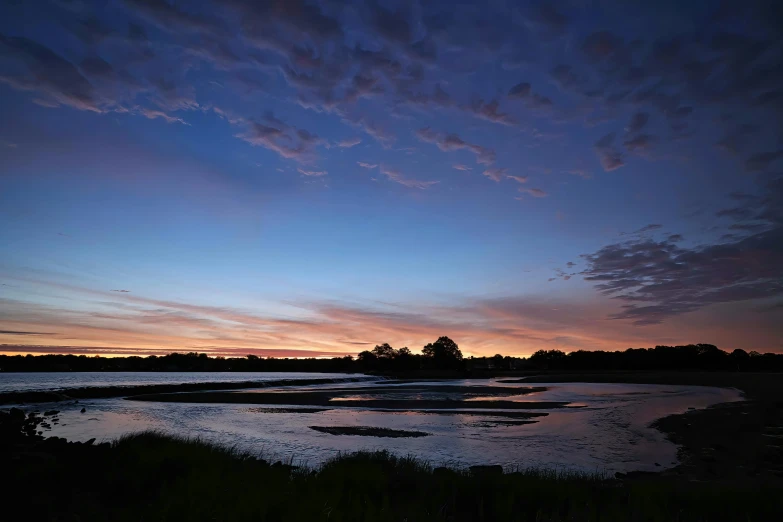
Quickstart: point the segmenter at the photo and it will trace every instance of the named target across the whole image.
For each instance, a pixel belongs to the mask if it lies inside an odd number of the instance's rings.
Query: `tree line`
[[[676,370],[721,371],[783,371],[783,354],[750,352],[739,349],[728,352],[709,344],[694,344],[678,346],[657,346],[653,348],[630,348],[624,351],[575,351],[568,353],[558,350],[540,350],[526,358],[505,356],[498,354],[491,357],[464,357],[456,342],[445,336],[424,346],[418,354],[406,347],[396,349],[387,343],[380,344],[357,355],[331,358],[267,358],[251,355],[236,358],[210,357],[204,353],[174,353],[163,356],[108,357],[76,355],[0,355],[0,371],[8,372],[55,371],[130,371],[323,372],[331,373],[346,372],[405,373],[440,371],[481,373],[485,372],[522,371],[666,371]]]

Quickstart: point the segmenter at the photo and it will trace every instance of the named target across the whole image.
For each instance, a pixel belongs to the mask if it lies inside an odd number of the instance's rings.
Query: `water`
[[[345,378],[355,376],[337,373],[273,372],[114,372],[69,372],[65,373],[49,372],[33,372],[29,373],[0,373],[0,392],[42,390],[58,390],[66,388],[86,387],[121,386],[184,383],[217,382],[267,381],[290,379]],[[355,375],[361,377],[361,373]]]
[[[656,471],[676,465],[676,447],[649,424],[658,418],[718,403],[742,400],[737,390],[695,386],[567,383],[535,384],[550,388],[543,392],[495,399],[529,402],[565,401],[573,407],[537,410],[549,413],[532,424],[508,426],[500,416],[456,414],[449,415],[415,412],[383,412],[350,407],[350,400],[338,401],[332,409],[316,413],[270,413],[258,411],[263,405],[157,403],[115,399],[83,400],[78,403],[51,405],[62,412],[50,433],[73,440],[109,440],[133,431],[152,429],[224,443],[264,455],[271,459],[292,460],[297,464],[315,465],[341,452],[363,449],[387,449],[399,454],[411,454],[439,465],[500,464],[507,468],[537,466],[585,471],[624,472],[636,470]],[[368,426],[428,432],[429,437],[396,439],[325,434],[308,428],[314,426]],[[461,388],[467,386],[517,386],[485,380],[448,381],[456,391],[443,390],[444,382],[419,383],[426,390],[413,396],[430,399],[472,395]],[[197,377],[190,374],[125,374],[125,381],[150,378],[184,380],[216,380],[217,374],[203,374]],[[292,374],[225,374],[225,379],[250,380],[293,378]],[[361,398],[411,398],[410,391],[379,391]],[[328,385],[330,389],[379,387],[377,382]],[[112,374],[88,374],[93,382],[116,382]],[[61,377],[49,374],[31,386],[41,386],[43,381],[62,383]],[[325,374],[298,374],[308,378],[325,377]],[[428,393],[425,388],[436,386],[440,389]]]

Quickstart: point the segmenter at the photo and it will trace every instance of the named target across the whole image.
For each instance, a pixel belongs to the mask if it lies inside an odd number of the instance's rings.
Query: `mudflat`
[[[681,462],[678,466],[653,475],[663,478],[678,477],[690,480],[746,483],[783,486],[783,373],[699,372],[605,372],[601,373],[578,373],[539,375],[522,380],[531,383],[579,382],[695,385],[734,388],[743,391],[746,401],[718,404],[708,408],[665,417],[654,422],[652,426],[663,432],[673,442],[680,446],[678,456]],[[631,476],[645,476],[650,474],[632,472]]]
[[[131,396],[129,400],[162,402],[252,404],[324,407],[346,407],[417,411],[422,410],[448,410],[463,409],[486,410],[521,410],[563,408],[569,406],[569,402],[547,401],[514,401],[495,398],[527,395],[545,391],[546,387],[448,386],[395,385],[386,386],[353,387],[315,390],[289,390],[226,392],[218,391],[183,393],[148,394]],[[447,398],[427,398],[427,394],[448,393]]]

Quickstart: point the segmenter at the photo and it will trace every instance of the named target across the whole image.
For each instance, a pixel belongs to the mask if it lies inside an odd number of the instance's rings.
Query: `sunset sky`
[[[779,1],[507,1],[193,0],[1,0],[0,19],[0,353],[156,354],[193,350],[213,355],[318,356],[353,354],[383,342],[416,350],[443,334],[455,339],[466,355],[528,355],[537,349],[615,349],[698,342],[734,349],[783,352],[783,9]]]

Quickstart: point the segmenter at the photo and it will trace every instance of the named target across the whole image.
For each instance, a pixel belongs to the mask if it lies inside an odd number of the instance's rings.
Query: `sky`
[[[783,9],[778,1],[567,0],[551,1],[149,0],[0,0],[0,354],[150,355],[189,350],[224,356],[327,357],[353,354],[384,342],[417,350],[443,334],[457,341],[465,355],[528,355],[539,349],[604,350],[704,342],[728,349],[783,352]]]

